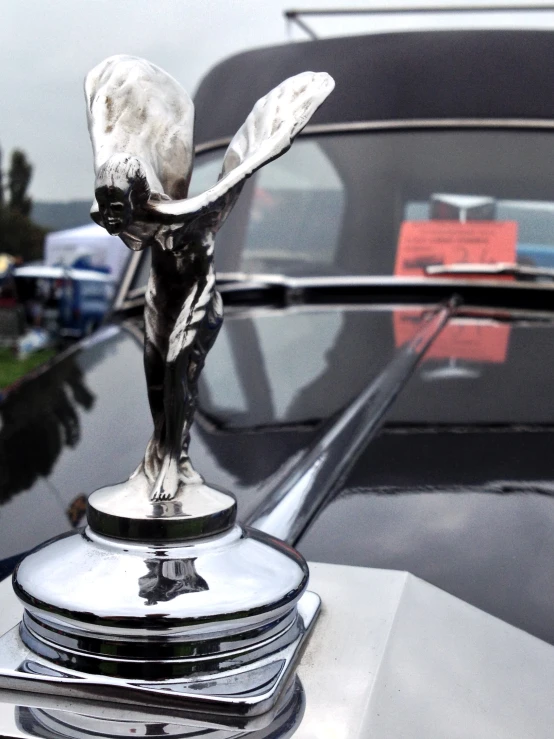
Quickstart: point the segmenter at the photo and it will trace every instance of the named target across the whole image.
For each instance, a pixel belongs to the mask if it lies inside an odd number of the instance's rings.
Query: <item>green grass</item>
[[[11,384],[55,355],[56,349],[44,349],[32,353],[24,359],[20,360],[13,354],[12,350],[5,348],[0,348],[0,388],[4,388]]]

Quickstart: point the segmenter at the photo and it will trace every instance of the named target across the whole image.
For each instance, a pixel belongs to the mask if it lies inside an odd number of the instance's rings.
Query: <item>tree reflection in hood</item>
[[[50,475],[57,459],[64,447],[74,448],[80,442],[81,432],[77,406],[89,411],[94,405],[95,397],[86,386],[83,374],[73,355],[27,382],[23,382],[8,393],[0,407],[0,503],[4,503],[14,495],[30,488],[38,478]]]

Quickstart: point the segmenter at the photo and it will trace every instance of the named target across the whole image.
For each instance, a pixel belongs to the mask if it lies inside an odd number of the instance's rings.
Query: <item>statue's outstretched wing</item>
[[[88,126],[93,148],[95,174],[114,155],[136,156],[144,167],[150,190],[153,195],[176,199],[186,197],[193,161],[193,141],[194,107],[190,97],[174,78],[155,65],[143,59],[127,55],[116,55],[106,59],[89,72],[85,80]]]
[[[168,223],[187,222],[193,214],[215,209],[228,193],[262,166],[287,151],[296,135],[301,131],[334,87],[334,79],[326,73],[305,72],[286,80],[257,102],[245,122],[231,141],[224,158],[221,175],[216,185],[198,196],[170,202],[148,202],[148,209],[158,219]]]

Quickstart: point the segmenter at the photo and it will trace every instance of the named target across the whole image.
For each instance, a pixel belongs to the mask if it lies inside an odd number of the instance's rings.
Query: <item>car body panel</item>
[[[404,569],[478,607],[549,642],[554,643],[553,615],[554,591],[550,574],[554,557],[554,544],[551,533],[554,522],[554,487],[551,482],[553,433],[508,432],[498,433],[491,429],[482,432],[402,434],[383,432],[355,467],[339,494],[323,508],[296,545],[305,556],[323,561],[369,567]]]

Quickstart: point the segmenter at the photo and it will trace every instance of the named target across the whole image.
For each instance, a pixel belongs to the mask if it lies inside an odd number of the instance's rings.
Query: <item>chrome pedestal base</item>
[[[90,528],[108,537],[145,542],[179,542],[217,534],[229,529],[236,519],[236,500],[229,494],[209,486],[202,482],[185,485],[182,493],[170,501],[150,501],[150,484],[143,474],[139,473],[127,481],[95,491],[89,497],[87,507],[87,517]]]
[[[126,708],[142,714],[152,720],[161,716],[177,724],[192,725],[196,722],[207,727],[223,727],[245,730],[254,730],[269,724],[283,707],[286,688],[291,684],[298,655],[318,613],[320,601],[317,595],[306,591],[298,603],[299,630],[295,639],[285,647],[263,655],[243,669],[233,669],[213,675],[183,679],[155,681],[136,681],[92,675],[69,669],[65,669],[33,653],[22,640],[19,625],[0,638],[0,688],[33,694],[30,703],[34,706],[41,705],[40,695],[46,707],[49,703],[44,697],[66,698],[88,702],[87,715],[94,716],[94,702],[102,706],[96,718],[106,717],[106,706],[112,706],[120,718],[124,716]]]
[[[23,560],[14,573],[13,586],[25,609],[20,625],[0,639],[0,688],[138,707],[152,711],[171,709],[171,715],[240,728],[254,719],[270,722],[283,691],[290,685],[297,657],[319,610],[320,597],[307,591],[308,567],[298,552],[264,533],[234,524],[236,505],[233,497],[202,485],[196,492],[204,502],[198,510],[188,507],[185,497],[161,504],[142,498],[139,506],[127,506],[127,483],[92,494],[89,504],[89,526],[81,531],[61,536],[36,549]]]

